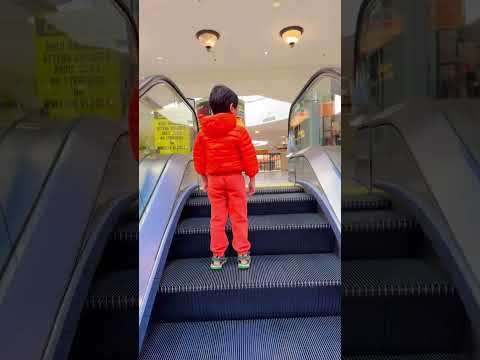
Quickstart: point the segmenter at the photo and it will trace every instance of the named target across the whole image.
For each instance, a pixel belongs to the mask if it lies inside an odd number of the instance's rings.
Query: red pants
[[[247,197],[244,178],[242,174],[233,174],[231,175],[214,175],[208,176],[208,195],[211,205],[211,221],[210,225],[211,233],[211,241],[210,248],[214,256],[223,256],[228,246],[228,239],[224,228],[229,214],[233,232],[233,248],[240,254],[244,254],[250,250],[251,245],[248,239]]]

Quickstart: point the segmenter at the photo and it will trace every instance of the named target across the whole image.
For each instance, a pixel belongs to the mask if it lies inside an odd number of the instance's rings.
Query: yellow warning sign
[[[191,130],[188,125],[175,124],[159,113],[155,111],[154,116],[154,145],[156,149],[158,149],[160,154],[190,154],[191,140],[190,134]]]
[[[82,115],[95,115],[113,119],[120,119],[121,105],[120,61],[118,53],[110,49],[89,46],[77,43],[66,34],[61,32],[42,18],[37,18],[35,35],[37,60],[37,95],[42,109],[52,118],[71,118]]]

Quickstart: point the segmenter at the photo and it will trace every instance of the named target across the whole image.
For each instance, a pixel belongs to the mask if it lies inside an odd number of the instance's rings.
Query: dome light
[[[213,30],[203,29],[205,30],[201,30],[196,33],[196,37],[200,42],[206,49],[207,51],[211,51],[211,50],[215,45],[217,41],[220,37],[219,33]]]
[[[281,38],[282,38],[292,49],[295,45],[300,39],[304,31],[302,27],[298,26],[290,26],[281,30],[280,33]]]

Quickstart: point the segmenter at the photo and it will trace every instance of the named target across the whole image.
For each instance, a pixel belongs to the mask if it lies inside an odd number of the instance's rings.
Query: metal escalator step
[[[374,355],[352,356],[342,357],[343,360],[468,360],[465,356],[461,354],[419,354],[415,355]]]
[[[184,259],[171,261],[165,268],[157,297],[157,305],[153,313],[157,320],[165,322],[176,321],[226,320],[233,319],[330,315],[337,315],[340,311],[341,282],[340,277],[340,259],[332,254],[307,254],[303,255],[280,255],[252,256],[251,269],[244,271],[237,270],[236,258],[230,258],[221,271],[213,271],[209,269],[210,258]]]
[[[435,266],[418,259],[390,259],[386,260],[342,261],[343,300],[342,305],[342,318],[346,319],[342,325],[343,343],[346,354],[411,353],[457,353],[461,346],[465,327],[465,313],[460,300],[445,274]],[[364,329],[368,322],[368,332]]]
[[[281,214],[294,213],[300,213],[317,212],[317,205],[315,199],[312,195],[305,193],[284,193],[282,194],[257,194],[247,199],[248,210],[248,214],[253,215]],[[184,210],[184,215],[187,217],[206,217],[210,216],[210,203],[207,197],[192,197],[188,201]]]
[[[294,214],[259,215],[249,216],[249,239],[252,244],[252,253],[259,255],[295,253],[317,253],[332,252],[335,241],[335,237],[330,225],[323,215],[316,213]],[[212,256],[209,249],[210,239],[210,219],[205,217],[188,218],[181,221],[177,227],[169,254],[171,258],[186,258],[207,257]],[[232,238],[231,227],[228,222],[226,228],[228,237]],[[233,251],[229,248],[227,255],[233,255]]]
[[[139,236],[138,221],[132,221],[121,225],[116,228],[113,232],[111,236],[113,241],[131,241],[138,242]]]
[[[342,215],[342,256],[343,260],[362,259],[389,258],[414,257],[418,252],[424,239],[424,235],[421,229],[413,218],[397,214],[395,212],[386,210],[375,210],[373,211],[360,211],[344,212]]]
[[[369,260],[342,261],[343,286],[344,296],[411,296],[434,295],[453,295],[455,291],[454,287],[447,278],[445,274],[435,267],[420,259],[407,259]]]
[[[115,310],[138,309],[138,271],[134,270],[126,271],[122,271],[112,272],[103,276],[95,281],[91,288],[88,296],[85,302],[85,308],[89,310]]]
[[[239,359],[262,360],[272,359],[281,360],[322,360],[339,359],[341,352],[341,340],[340,317],[305,317],[307,318],[266,319],[231,321],[186,322],[158,324],[152,324],[144,344],[139,360],[169,360],[192,359],[209,359],[213,360],[228,359]]]
[[[414,218],[398,214],[392,211],[384,210],[373,210],[371,211],[363,211],[347,212],[342,215],[342,231],[355,232],[365,232],[388,231],[407,231],[419,227]]]
[[[304,189],[300,186],[296,185],[291,185],[293,186],[278,186],[260,187],[258,186],[256,190],[256,194],[272,194],[295,193],[303,193]],[[197,190],[192,193],[192,197],[206,197],[207,195],[206,191],[201,190]]]
[[[379,194],[359,194],[357,195],[350,195],[342,196],[342,211],[346,211],[371,210],[386,210],[391,209],[392,205],[389,199]]]

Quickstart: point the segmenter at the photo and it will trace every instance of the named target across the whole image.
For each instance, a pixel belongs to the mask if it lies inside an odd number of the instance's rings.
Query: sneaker
[[[247,254],[239,255],[238,256],[238,268],[241,269],[249,269],[250,267],[251,261],[251,257],[248,252]]]
[[[221,270],[226,262],[227,261],[226,257],[222,256],[214,256],[211,258],[210,269],[215,270]]]

